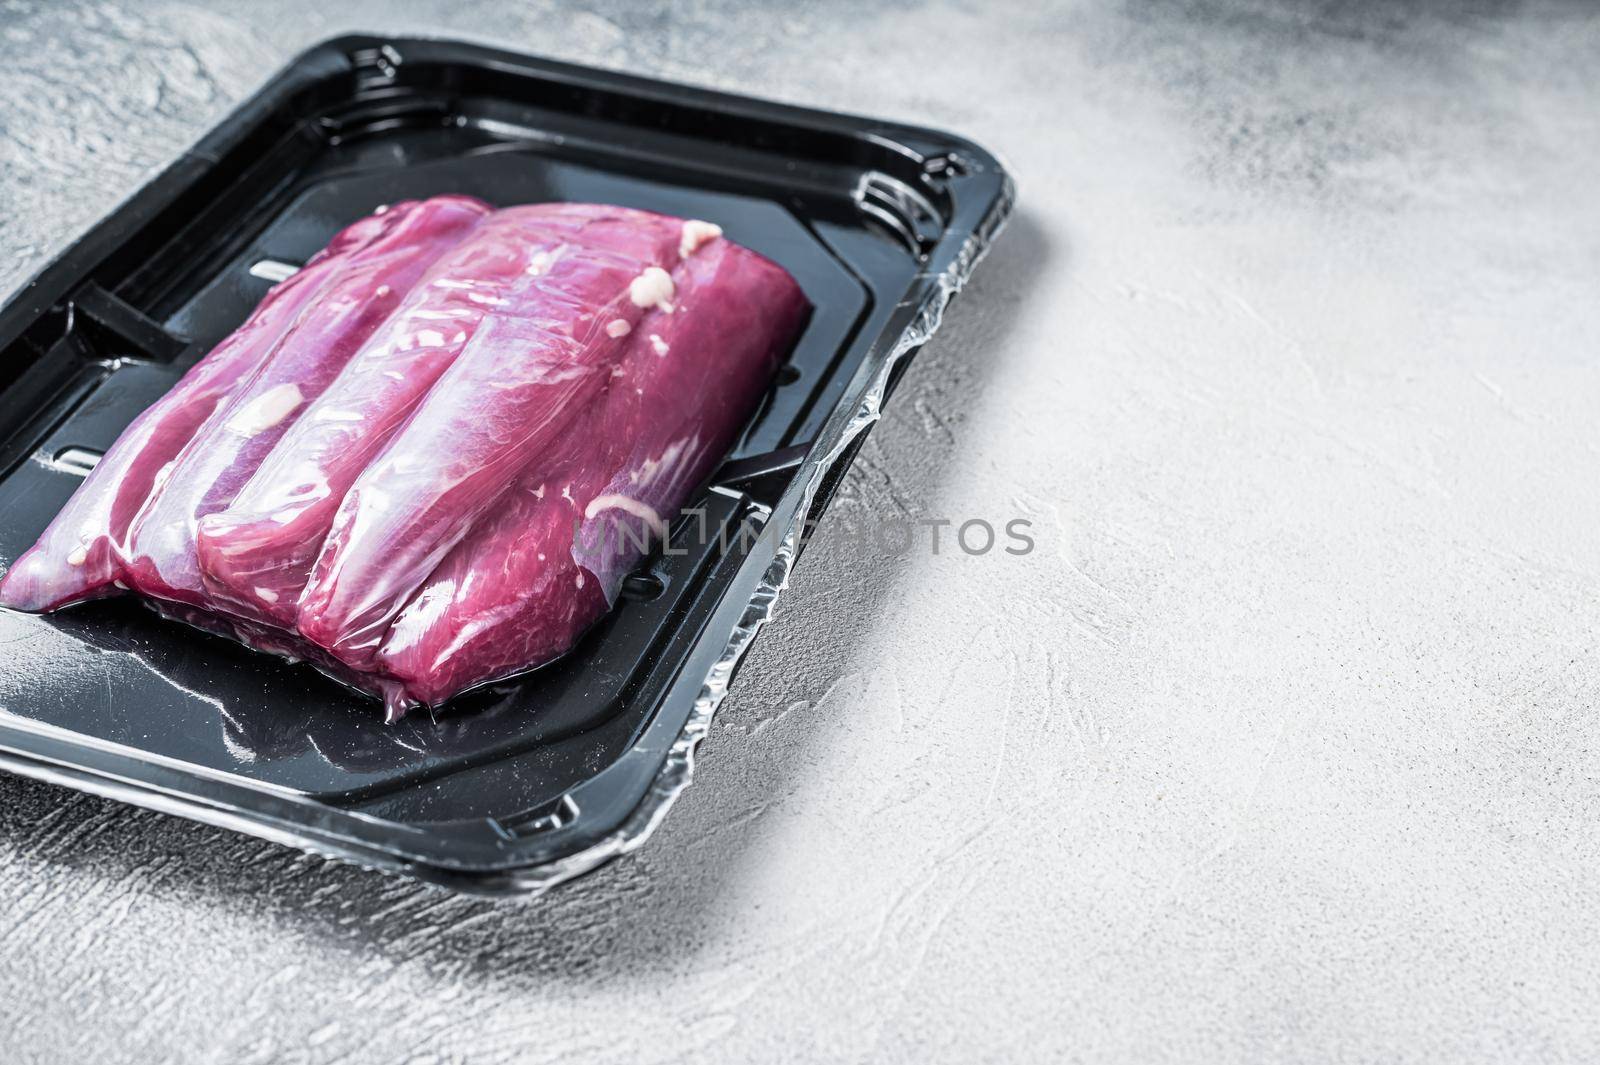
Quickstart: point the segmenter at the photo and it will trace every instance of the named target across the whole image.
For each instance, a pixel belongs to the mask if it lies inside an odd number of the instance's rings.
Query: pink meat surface
[[[0,582],[0,605],[38,613],[114,593],[124,574],[123,557],[127,530],[165,470],[230,393],[250,380],[306,306],[340,275],[351,258],[402,222],[408,210],[366,217],[343,230],[298,273],[271,289],[246,322],[191,368],[171,390],[136,418],[101,459],[34,546],[16,560]]]
[[[356,353],[329,387],[303,411],[227,508],[202,517],[197,528],[197,558],[207,593],[223,604],[287,628],[293,625],[300,594],[345,493],[388,439],[408,417],[489,316],[509,305],[531,276],[591,222],[627,213],[622,208],[556,204],[507,208],[491,215],[428,272],[380,329]]]
[[[443,560],[392,624],[375,662],[382,672],[405,683],[404,697],[388,699],[391,719],[412,703],[436,704],[467,688],[542,664],[566,651],[610,607],[623,578],[643,558],[650,535],[657,536],[735,441],[799,329],[808,305],[799,288],[781,267],[719,238],[692,254],[677,270],[675,308],[651,310],[628,336],[629,344],[604,395],[587,410]]]
[[[341,272],[304,307],[262,368],[213,413],[193,437],[131,526],[126,553],[126,581],[144,595],[203,606],[208,604],[196,558],[195,534],[198,520],[227,506],[302,412],[326,389],[352,356],[398,306],[432,264],[462,240],[492,210],[488,205],[469,197],[443,196],[424,201],[398,204],[389,209],[397,216],[381,236],[345,259]]]
[[[298,631],[354,668],[368,668],[395,613],[515,479],[563,438],[563,430],[589,408],[609,383],[647,309],[664,314],[672,309],[675,290],[669,270],[678,260],[684,225],[680,219],[629,212],[585,224],[575,243],[560,248],[544,270],[527,280],[486,320],[407,423],[352,486],[339,509],[300,604]]]

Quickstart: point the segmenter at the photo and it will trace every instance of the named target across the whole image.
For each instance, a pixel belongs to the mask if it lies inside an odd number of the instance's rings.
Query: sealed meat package
[[[674,305],[650,310],[634,332],[605,394],[566,434],[563,444],[538,461],[447,556],[396,618],[375,661],[380,671],[403,682],[408,700],[433,704],[471,686],[524,670],[560,655],[609,609],[624,577],[663,534],[673,516],[722,458],[748,419],[797,333],[809,305],[797,285],[779,266],[726,240],[714,239],[676,270]],[[390,716],[404,710],[390,695]]]
[[[533,283],[560,261],[565,249],[584,244],[587,235],[654,225],[661,216],[612,206],[555,204],[508,208],[496,212],[436,264],[377,332],[352,357],[328,388],[304,410],[227,508],[201,518],[197,533],[197,559],[208,593],[244,612],[287,628],[294,624],[300,596],[346,492],[464,350],[485,320],[516,314],[538,289]],[[540,292],[549,316],[585,314],[581,292],[565,303]]]
[[[217,408],[185,447],[132,524],[127,539],[125,580],[140,594],[199,605],[208,603],[196,559],[195,532],[198,520],[227,506],[303,410],[323,392],[352,356],[408,294],[427,269],[466,236],[493,209],[469,197],[441,196],[419,203],[402,203],[389,208],[394,217],[383,235],[355,254],[298,316],[259,371]]]
[[[561,441],[562,432],[583,436],[588,427],[572,424],[608,384],[647,308],[670,313],[675,292],[669,269],[676,262],[683,240],[681,220],[633,212],[625,217],[598,219],[581,232],[582,243],[560,247],[544,270],[526,278],[487,319],[399,433],[356,480],[339,509],[300,604],[297,628],[305,637],[352,666],[366,669],[396,611],[521,471]]]
[[[0,584],[0,605],[28,611],[44,611],[117,592],[124,576],[122,554],[128,527],[166,470],[199,428],[234,390],[243,386],[266,361],[305,308],[336,280],[355,257],[406,221],[412,208],[407,207],[369,216],[344,229],[300,271],[271,289],[249,319],[188,371],[176,385],[128,426],[34,545],[11,565]]]
[[[443,196],[395,205],[347,229],[123,435],[35,547],[7,575],[0,602],[40,610],[130,587],[166,615],[275,655],[301,660],[385,701],[390,717],[563,654],[612,604],[623,579],[665,533],[672,516],[727,452],[769,383],[809,307],[797,284],[778,265],[722,239],[717,226],[621,207],[559,203],[496,209],[470,197]]]
[[[835,115],[452,41],[358,33],[314,46],[0,307],[0,647],[0,768],[465,892],[535,894],[641,846],[693,778],[698,747],[792,571],[807,524],[826,512],[856,447],[1011,213],[1015,187],[1002,161],[968,138],[884,119]],[[778,265],[747,255],[708,224],[670,220],[679,238],[640,286],[647,302],[614,346],[578,343],[570,381],[523,364],[516,293],[565,247],[595,249],[594,220],[650,220],[611,201],[707,220]],[[318,298],[353,252],[402,224],[429,239],[407,205],[367,219],[377,203],[465,191],[495,206],[436,258],[390,236],[391,262],[423,266],[409,290],[372,272]],[[300,261],[347,222],[357,222],[285,285],[257,280],[271,262]],[[50,617],[28,614],[116,592],[120,581],[138,601],[84,603]],[[122,435],[87,479],[65,473]],[[578,342],[588,309],[575,309],[565,335]],[[416,475],[372,467],[407,455]],[[375,494],[399,489],[398,507],[375,506]],[[463,458],[469,451],[496,466],[493,477]],[[343,659],[300,633],[301,621]],[[451,466],[461,486],[428,473]]]

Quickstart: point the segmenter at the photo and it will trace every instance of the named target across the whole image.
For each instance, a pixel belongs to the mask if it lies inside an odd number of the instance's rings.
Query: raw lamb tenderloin
[[[246,321],[187,372],[174,387],[141,414],[121,434],[34,545],[11,565],[0,584],[0,605],[39,613],[118,592],[124,573],[122,555],[129,526],[167,468],[220,403],[251,379],[307,306],[341,275],[356,256],[405,221],[410,207],[369,216],[347,227],[297,273],[271,289]]]
[[[678,219],[636,213],[597,221],[582,230],[583,244],[562,246],[544,271],[532,276],[485,322],[400,431],[354,483],[339,508],[300,604],[297,628],[307,638],[354,668],[367,668],[393,616],[426,577],[521,472],[562,439],[563,431],[608,385],[634,328],[649,307],[671,309],[672,279],[666,271],[678,258],[682,226]]]
[[[211,596],[286,628],[294,625],[300,595],[344,496],[375,455],[417,407],[487,319],[514,307],[531,279],[546,269],[562,248],[581,242],[590,227],[610,228],[631,218],[654,219],[661,216],[600,205],[552,204],[505,208],[492,215],[431,270],[378,332],[357,352],[330,386],[299,417],[227,508],[200,519],[197,535],[198,563]]]
[[[442,562],[394,621],[375,662],[380,671],[403,682],[406,700],[434,705],[467,688],[525,670],[562,654],[611,607],[623,579],[735,442],[790,346],[809,307],[801,290],[781,267],[726,240],[716,239],[678,268],[674,310],[654,309],[640,323],[605,395],[567,434],[563,445],[532,466],[519,482]],[[390,718],[406,709],[390,695]]]
[[[496,210],[466,196],[398,204],[348,227],[125,431],[41,538],[0,580],[0,605],[43,611],[131,587],[160,612],[270,653],[302,660],[385,701],[389,716],[537,666],[565,652],[614,602],[621,584],[737,439],[808,312],[804,294],[782,268],[721,238],[716,225],[591,203],[534,205]]]
[[[405,297],[427,269],[467,235],[493,209],[469,197],[441,196],[420,203],[406,202],[389,208],[399,217],[382,236],[364,249],[307,305],[252,380],[227,398],[192,438],[132,524],[128,538],[126,580],[143,595],[202,606],[211,605],[197,564],[195,534],[199,519],[228,506],[283,435]]]

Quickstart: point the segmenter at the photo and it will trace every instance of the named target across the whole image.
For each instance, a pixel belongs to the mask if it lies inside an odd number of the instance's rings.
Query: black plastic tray
[[[699,503],[714,521],[765,529],[762,537],[675,536],[684,552],[654,560],[615,612],[558,664],[386,727],[375,705],[315,673],[158,618],[130,600],[94,603],[42,618],[0,610],[0,767],[469,891],[536,891],[639,845],[689,779],[695,745],[803,542],[796,532],[819,512],[892,382],[896,366],[920,344],[1005,217],[1012,183],[993,155],[951,134],[768,103],[449,42],[345,36],[308,51],[194,148],[28,284],[0,315],[0,562],[8,563],[32,543],[122,427],[245,317],[273,280],[318,250],[338,228],[382,203],[446,192],[470,193],[500,205],[549,200],[606,201],[719,222],[730,237],[782,263],[798,280],[816,308],[771,396]]]

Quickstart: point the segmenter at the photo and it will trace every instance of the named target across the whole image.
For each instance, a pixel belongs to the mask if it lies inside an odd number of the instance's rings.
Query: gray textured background
[[[1578,3],[1164,3],[952,6],[555,3],[58,3],[0,0],[0,289],[9,290],[185,147],[301,47],[351,29],[449,33],[599,64],[960,129],[1006,154],[1022,181],[1022,211],[897,396],[716,723],[696,784],[646,850],[528,907],[475,902],[29,782],[0,778],[0,1026],[7,1062],[924,1061],[1594,1060],[1600,1053],[1600,663],[1595,644],[1600,586],[1600,13]],[[851,541],[849,525],[892,514],[1034,519],[1040,548],[1030,557],[886,556]]]

